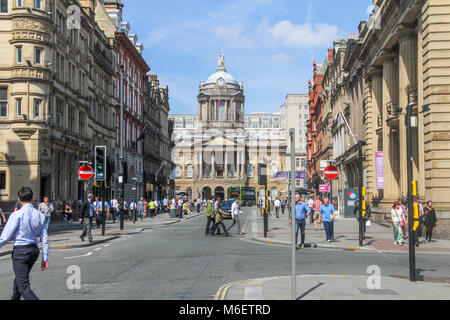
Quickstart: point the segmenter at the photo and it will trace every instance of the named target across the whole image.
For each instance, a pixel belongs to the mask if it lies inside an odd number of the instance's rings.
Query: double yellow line
[[[248,282],[254,281],[254,279],[249,279],[251,280],[239,281],[233,282],[222,286],[217,292],[214,296],[214,300],[225,300],[225,298],[230,288],[231,288],[238,285],[243,283]]]

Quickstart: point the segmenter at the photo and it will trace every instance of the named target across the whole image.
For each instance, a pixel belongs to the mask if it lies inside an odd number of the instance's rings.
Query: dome
[[[217,80],[221,78],[228,84],[232,84],[239,85],[237,81],[235,80],[233,76],[224,70],[218,70],[218,71],[211,75],[208,79],[205,84],[216,84]]]
[[[217,64],[217,71],[209,77],[205,84],[216,84],[219,79],[223,79],[227,84],[239,85],[239,83],[235,80],[233,76],[226,71],[224,57],[221,53],[219,56],[219,60]]]

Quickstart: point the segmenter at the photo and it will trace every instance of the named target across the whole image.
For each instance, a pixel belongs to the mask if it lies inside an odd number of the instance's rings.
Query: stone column
[[[392,148],[394,137],[390,129],[386,124],[388,114],[386,105],[395,99],[393,92],[393,88],[395,88],[395,67],[392,54],[388,53],[384,55],[383,66],[382,93],[383,130],[382,137],[383,142],[384,160],[384,202],[391,203],[399,198],[400,192],[398,183],[395,177],[395,160],[396,156],[395,152],[399,152]],[[394,155],[390,153],[394,151]]]
[[[399,43],[399,105],[403,110],[400,117],[399,134],[399,138],[400,142],[398,151],[400,155],[400,189],[403,194],[407,194],[408,187],[407,176],[407,151],[406,128],[404,120],[404,117],[408,103],[408,89],[417,87],[417,34],[412,30],[407,29],[401,32]]]
[[[200,151],[199,154],[199,180],[202,180],[203,178],[203,151]]]
[[[216,175],[215,170],[215,153],[213,150],[211,153],[211,178],[213,178],[214,179]]]
[[[225,147],[224,162],[224,178],[227,179],[228,177],[228,153]]]

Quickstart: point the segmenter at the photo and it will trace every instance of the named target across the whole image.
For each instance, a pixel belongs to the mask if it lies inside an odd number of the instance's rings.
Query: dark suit
[[[83,205],[81,210],[80,217],[82,220],[83,231],[81,236],[79,237],[84,241],[85,236],[87,235],[90,242],[92,242],[92,234],[91,230],[92,228],[92,224],[94,216],[91,216],[91,206],[94,206],[93,205],[90,201],[86,201]],[[92,210],[94,210],[93,207]]]

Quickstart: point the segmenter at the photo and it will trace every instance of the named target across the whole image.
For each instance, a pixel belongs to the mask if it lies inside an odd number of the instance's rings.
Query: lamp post
[[[121,172],[122,176],[121,197],[120,220],[120,230],[124,230],[124,222],[125,200],[124,194],[125,184],[125,168],[124,145],[124,73],[123,75],[124,70],[124,66],[121,64],[120,68],[121,93],[120,94],[120,152]]]
[[[290,129],[291,149],[291,166],[290,183],[291,191],[290,189],[291,196],[290,211],[290,215],[292,218],[291,235],[292,249],[291,247],[292,259],[292,300],[296,300],[296,258],[295,260],[296,252],[295,229],[296,228],[295,217],[295,182],[296,178],[295,155],[295,129]]]

